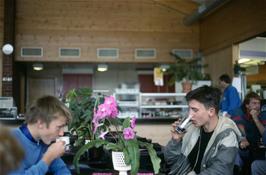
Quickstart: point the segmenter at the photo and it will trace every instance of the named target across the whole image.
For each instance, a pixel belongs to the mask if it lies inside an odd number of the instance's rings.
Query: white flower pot
[[[112,152],[112,159],[114,170],[115,170],[119,171],[119,175],[127,175],[127,171],[131,170],[131,165],[126,165],[124,158],[124,156],[123,152]]]

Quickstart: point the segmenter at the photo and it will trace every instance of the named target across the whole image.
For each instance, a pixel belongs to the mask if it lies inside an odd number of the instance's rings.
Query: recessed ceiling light
[[[31,66],[33,66],[33,70],[39,71],[43,70],[43,64],[41,63],[35,63]]]
[[[108,70],[108,65],[106,64],[98,64],[97,69],[97,71],[103,72]]]
[[[240,64],[250,61],[250,59],[246,58],[242,58],[238,60],[239,65]]]

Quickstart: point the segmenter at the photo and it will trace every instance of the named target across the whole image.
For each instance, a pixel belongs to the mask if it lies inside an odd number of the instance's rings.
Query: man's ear
[[[208,109],[209,116],[212,117],[216,114],[216,112],[215,108],[211,107]]]
[[[37,121],[37,126],[39,129],[43,129],[45,126],[45,122],[44,122],[40,120]]]

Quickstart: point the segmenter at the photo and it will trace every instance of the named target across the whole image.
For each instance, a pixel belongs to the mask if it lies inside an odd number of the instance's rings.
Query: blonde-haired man
[[[25,124],[17,128],[13,131],[14,136],[16,137],[22,146],[25,152],[25,157],[19,169],[11,173],[13,175],[45,175],[46,173],[50,173],[56,175],[67,175],[71,174],[63,161],[60,157],[64,154],[65,150],[64,141],[54,142],[58,137],[63,136],[64,132],[64,128],[71,120],[71,114],[67,107],[60,101],[56,97],[50,96],[45,96],[36,100],[25,115]]]

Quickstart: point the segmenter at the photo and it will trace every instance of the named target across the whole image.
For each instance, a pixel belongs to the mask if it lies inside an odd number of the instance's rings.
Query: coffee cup
[[[65,143],[65,149],[68,150],[69,150],[70,142],[70,137],[68,136],[63,136],[58,138],[57,137],[56,142],[60,141],[64,141]]]

